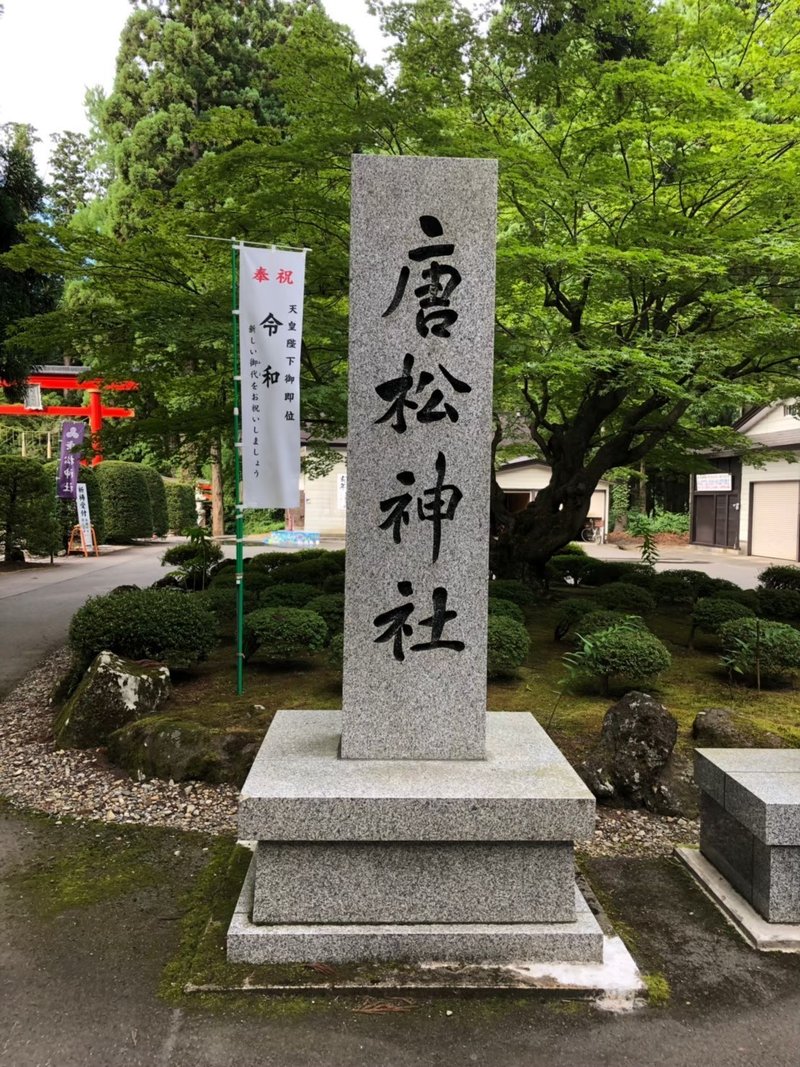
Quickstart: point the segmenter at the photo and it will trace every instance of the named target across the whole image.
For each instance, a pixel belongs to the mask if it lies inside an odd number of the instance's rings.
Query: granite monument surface
[[[497,166],[494,160],[356,157],[353,164],[347,557],[343,710],[278,711],[240,796],[239,837],[257,843],[252,867],[228,933],[229,959],[252,962],[340,962],[360,960],[599,962],[604,934],[575,886],[574,841],[592,835],[594,798],[531,714],[485,712],[494,264]]]

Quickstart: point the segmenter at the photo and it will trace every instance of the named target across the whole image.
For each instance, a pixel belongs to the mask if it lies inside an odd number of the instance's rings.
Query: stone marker
[[[491,416],[493,354],[497,180],[496,160],[355,157],[353,165],[348,440],[348,523],[342,757],[385,759],[478,759],[484,756]]]
[[[239,837],[259,844],[228,934],[229,959],[252,962],[426,961],[600,961],[603,953],[603,932],[575,885],[573,841],[592,835],[594,797],[531,715],[485,712],[496,163],[484,160],[355,157],[353,173],[352,275],[347,558],[343,711],[278,711],[241,793]]]
[[[701,792],[701,852],[745,899],[767,920],[774,923],[800,923],[800,749],[732,749],[697,749],[695,753],[695,780]]]

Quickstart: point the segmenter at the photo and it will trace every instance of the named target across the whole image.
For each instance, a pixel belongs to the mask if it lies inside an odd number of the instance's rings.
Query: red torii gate
[[[80,376],[89,372],[89,368],[81,366],[54,366],[43,366],[39,372],[28,375],[26,386],[38,386],[46,390],[70,391],[79,390],[88,393],[88,406],[46,405],[40,408],[29,408],[22,404],[0,404],[0,415],[24,416],[28,417],[50,415],[69,417],[88,416],[94,454],[92,458],[93,467],[103,461],[99,445],[99,438],[104,418],[134,418],[136,413],[130,408],[108,406],[102,403],[101,390],[121,392],[138,390],[139,386],[135,381],[108,383],[98,378],[79,381]],[[0,380],[0,387],[10,384]]]

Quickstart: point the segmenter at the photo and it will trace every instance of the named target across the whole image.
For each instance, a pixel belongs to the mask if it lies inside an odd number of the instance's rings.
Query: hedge
[[[101,492],[94,468],[86,466],[78,468],[78,482],[86,485],[91,521],[99,544],[105,543],[105,529],[104,512]],[[56,516],[59,527],[59,534],[63,549],[67,548],[71,531],[78,521],[76,500],[62,500],[56,497]],[[60,461],[55,460],[44,463],[44,469],[51,481],[53,493],[57,490],[56,478]]]
[[[159,537],[166,536],[169,528],[167,500],[163,478],[155,469],[143,464],[141,470],[147,484],[153,523],[152,533]]]
[[[197,525],[197,514],[195,504],[194,487],[190,484],[167,480],[164,481],[167,508],[168,528],[169,532],[180,535],[185,534],[191,528]]]
[[[106,540],[110,543],[128,544],[135,539],[150,538],[153,532],[153,519],[147,480],[141,465],[122,461],[104,461],[94,469],[100,489],[105,520]]]

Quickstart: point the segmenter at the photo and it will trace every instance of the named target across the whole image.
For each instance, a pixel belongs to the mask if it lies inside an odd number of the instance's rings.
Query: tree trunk
[[[513,533],[514,550],[519,561],[525,565],[530,575],[540,581],[544,581],[547,561],[560,549],[571,541],[579,538],[589,512],[592,493],[596,485],[582,469],[558,478],[554,469],[551,483],[540,491],[524,512],[515,517]]]
[[[211,469],[211,512],[212,516],[211,531],[213,537],[221,537],[224,533],[224,515],[223,482],[221,451],[221,443],[219,437],[215,437],[212,442],[210,451]]]

